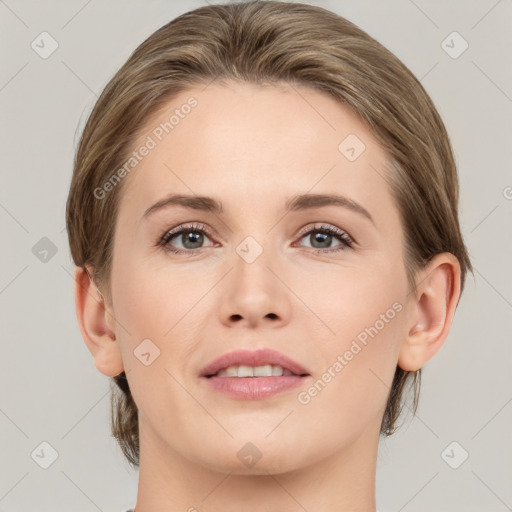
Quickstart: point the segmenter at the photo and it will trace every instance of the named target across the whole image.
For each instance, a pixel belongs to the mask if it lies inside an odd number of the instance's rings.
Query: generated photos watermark
[[[380,333],[403,308],[401,302],[394,302],[391,307],[386,310],[385,313],[381,313],[378,319],[370,326],[362,330],[351,343],[350,348],[346,350],[343,354],[338,355],[336,359],[318,379],[306,390],[300,392],[297,396],[299,403],[303,405],[309,404],[313,398],[317,396],[348,364],[356,356],[368,345],[369,337],[372,339]]]
[[[144,142],[135,150],[131,154],[122,167],[121,167],[100,187],[94,189],[93,194],[96,199],[101,200],[105,198],[106,194],[115,188],[125,176],[131,172],[163,139],[169,133],[197,106],[198,102],[196,98],[190,97],[187,102],[181,105],[180,108],[176,108],[168,120],[161,123],[152,130],[151,134],[147,136]]]

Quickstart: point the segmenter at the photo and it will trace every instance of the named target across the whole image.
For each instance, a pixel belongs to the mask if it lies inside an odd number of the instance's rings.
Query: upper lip
[[[256,366],[271,365],[280,366],[284,369],[288,369],[294,374],[298,375],[309,374],[301,365],[287,356],[274,350],[265,348],[256,350],[236,350],[225,354],[215,359],[201,370],[200,376],[209,376],[214,375],[223,369],[233,366],[245,365],[250,366]]]

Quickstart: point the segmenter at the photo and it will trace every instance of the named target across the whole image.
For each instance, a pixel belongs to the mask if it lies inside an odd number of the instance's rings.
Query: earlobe
[[[112,316],[105,304],[103,297],[90,278],[85,268],[77,267],[75,271],[75,304],[77,319],[82,336],[89,350],[93,355],[96,368],[105,375],[112,376],[120,374],[124,368],[119,345],[112,323]]]
[[[449,333],[460,294],[460,265],[456,257],[450,253],[440,253],[433,258],[418,277],[417,293],[411,306],[413,310],[411,316],[410,327],[399,353],[398,366],[407,371],[415,371],[423,367],[425,363],[433,357],[442,346]]]

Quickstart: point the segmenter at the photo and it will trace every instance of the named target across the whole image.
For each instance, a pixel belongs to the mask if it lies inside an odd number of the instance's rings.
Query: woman
[[[442,346],[450,330],[467,271],[472,269],[459,226],[457,173],[448,136],[436,108],[417,79],[393,54],[352,23],[322,8],[296,3],[256,1],[203,7],[187,13],[166,24],[141,44],[107,85],[91,113],[78,147],[67,207],[67,232],[76,269],[76,311],[81,332],[99,371],[113,379],[121,393],[112,395],[112,431],[128,460],[140,470],[136,511],[190,510],[375,511],[375,472],[379,437],[395,432],[407,381],[414,387],[414,411],[417,405],[421,368]]]

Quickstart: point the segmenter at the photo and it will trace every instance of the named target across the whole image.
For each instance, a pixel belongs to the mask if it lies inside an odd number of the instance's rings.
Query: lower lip
[[[293,389],[304,383],[308,376],[277,376],[275,377],[203,377],[207,382],[209,386],[216,390],[235,398],[246,400],[257,400],[271,397],[279,393]]]

